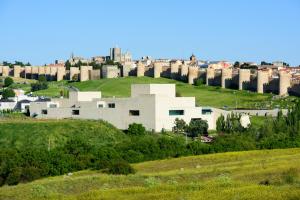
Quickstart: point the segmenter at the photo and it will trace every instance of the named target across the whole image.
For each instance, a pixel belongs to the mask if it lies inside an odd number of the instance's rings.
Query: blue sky
[[[223,60],[266,61],[283,60],[293,65],[300,65],[300,0],[191,0],[74,0],[0,0],[0,61],[6,60],[11,61],[20,60],[25,62],[29,61],[33,64],[43,64],[51,62],[56,59],[67,59],[71,53],[88,57],[98,55],[108,55],[110,47],[117,45],[126,50],[130,50],[135,58],[147,55],[158,58],[188,58],[193,52],[199,59],[208,60]]]

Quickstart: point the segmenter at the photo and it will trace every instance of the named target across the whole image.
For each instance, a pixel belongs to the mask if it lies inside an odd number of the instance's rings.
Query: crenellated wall
[[[169,65],[163,62],[155,62],[151,65],[145,66],[142,62],[138,61],[136,69],[132,70],[129,66],[123,67],[119,69],[121,77],[132,76],[142,77],[147,76],[157,78],[163,77],[183,81],[193,85],[197,79],[202,79],[204,83],[205,79],[208,86],[220,86],[223,88],[229,88],[234,89],[255,91],[259,93],[271,93],[278,94],[281,96],[292,95],[296,95],[300,96],[300,82],[292,82],[292,78],[288,71],[279,71],[277,77],[273,75],[271,70],[263,70],[237,69],[225,68],[227,69],[216,70],[212,68],[201,69],[196,66],[191,66],[185,62],[177,60],[169,63]],[[82,66],[81,68],[71,67],[70,70],[66,70],[64,66],[27,66],[23,67],[19,66],[14,66],[13,68],[9,68],[9,66],[0,66],[0,74],[4,77],[11,76],[16,78],[37,79],[41,76],[45,76],[49,81],[60,81],[65,79],[70,80],[76,75],[77,75],[80,81],[97,80],[101,78],[101,69],[93,70],[92,66]]]

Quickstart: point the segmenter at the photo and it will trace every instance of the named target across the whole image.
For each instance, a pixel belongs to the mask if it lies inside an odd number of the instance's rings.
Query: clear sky
[[[68,59],[71,53],[87,57],[109,54],[109,48],[116,45],[132,52],[134,59],[147,55],[157,58],[187,58],[193,53],[200,59],[206,60],[253,61],[257,62],[266,61],[282,60],[294,65],[300,65],[300,0],[0,0],[0,61],[13,61],[18,60],[35,64],[43,64],[52,62],[56,59]]]

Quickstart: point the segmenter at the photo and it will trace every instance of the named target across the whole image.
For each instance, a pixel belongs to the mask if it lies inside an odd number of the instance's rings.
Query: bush
[[[6,77],[4,81],[4,86],[7,87],[8,87],[14,83],[13,79],[10,77]]]
[[[17,168],[13,168],[11,172],[9,174],[6,180],[6,183],[9,185],[16,185],[20,182],[22,173],[22,168],[18,167]]]
[[[32,92],[40,90],[48,89],[48,83],[46,82],[39,82],[31,84],[31,90]]]
[[[2,98],[4,99],[8,99],[10,97],[15,97],[15,93],[12,89],[8,88],[8,89],[3,90],[2,94]]]
[[[130,124],[128,129],[127,133],[131,135],[143,135],[147,132],[146,131],[145,127],[141,124],[133,123],[134,124]]]
[[[196,120],[191,120],[188,127],[187,128],[188,136],[189,136],[193,138],[198,137],[200,135],[207,134],[208,132],[208,126],[207,121],[205,121],[201,119],[194,119]]]
[[[128,162],[124,161],[117,161],[113,163],[109,166],[108,173],[110,174],[123,175],[134,174],[135,172],[134,168],[132,168],[130,164]]]
[[[195,83],[196,86],[200,86],[204,84],[205,84],[205,80],[202,78],[200,78],[196,80]]]

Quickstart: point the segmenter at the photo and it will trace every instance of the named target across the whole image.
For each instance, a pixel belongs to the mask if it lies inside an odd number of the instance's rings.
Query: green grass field
[[[102,146],[100,145],[112,146],[116,143],[126,140],[125,134],[108,123],[100,121],[84,120],[38,120],[30,118],[21,118],[15,117],[0,121],[0,149],[14,147],[20,149],[28,147],[42,148],[47,149],[50,141],[50,148],[55,148],[64,145],[68,138],[76,136],[84,138],[89,144],[93,145]]]
[[[150,77],[125,77],[127,78],[108,79],[80,82],[68,83],[67,81],[55,82],[51,82],[49,85],[49,89],[35,92],[35,94],[50,97],[59,96],[61,90],[66,91],[68,86],[73,86],[83,91],[101,91],[104,97],[126,97],[130,96],[130,88],[131,84],[137,84],[158,83],[162,84],[167,83],[172,83],[176,84],[177,93],[183,96],[189,96],[196,97],[197,104],[203,106],[209,106],[221,108],[225,106],[232,108],[238,107],[241,108],[271,108],[278,107],[285,108],[293,102],[296,97],[289,97],[284,99],[272,100],[272,94],[261,94],[245,91],[240,91],[228,89],[223,89],[219,87],[205,86],[194,86],[181,82],[164,78],[155,79]]]
[[[207,199],[214,200],[233,200],[257,200],[261,199],[284,200],[282,199],[293,200],[300,199],[300,170],[299,166],[300,160],[300,149],[268,150],[227,153],[187,157],[175,159],[164,160],[147,162],[133,165],[137,172],[136,174],[127,176],[119,175],[111,175],[103,174],[98,171],[82,171],[69,176],[63,176],[47,178],[39,180],[26,184],[20,184],[16,186],[4,186],[0,188],[0,199],[4,200],[51,199],[86,199],[90,200],[94,199],[111,200],[119,199],[138,200],[158,199],[191,200]]]

